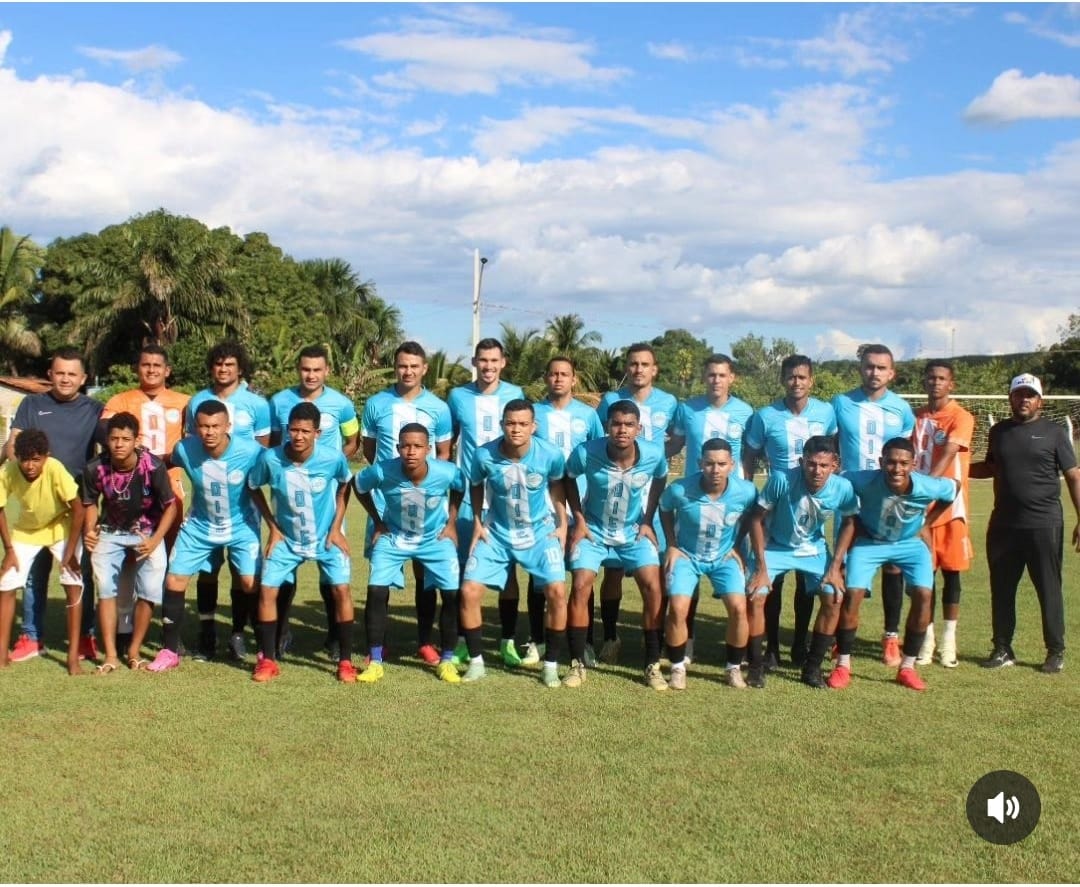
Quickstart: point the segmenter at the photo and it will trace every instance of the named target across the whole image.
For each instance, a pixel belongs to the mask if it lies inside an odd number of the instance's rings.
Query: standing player
[[[250,377],[252,370],[246,350],[238,343],[226,341],[214,346],[208,353],[206,363],[211,379],[211,386],[196,393],[189,401],[186,428],[191,432],[198,407],[209,399],[225,404],[231,437],[240,440],[253,441],[264,447],[268,445],[271,428],[270,408],[265,399],[249,390],[246,378]],[[222,561],[215,555],[205,571],[199,573],[196,586],[200,631],[195,659],[211,660],[216,654],[216,634],[215,619],[218,596],[218,574]],[[234,568],[230,590],[232,625],[229,643],[229,654],[236,662],[246,659],[246,646],[243,633],[245,625],[254,615],[246,605],[254,602]],[[254,513],[250,519],[257,526],[259,517]]]
[[[341,450],[317,443],[321,426],[320,410],[311,402],[301,402],[292,407],[285,429],[286,439],[281,445],[262,451],[246,482],[258,509],[270,527],[259,595],[257,635],[261,654],[252,676],[255,682],[267,682],[279,676],[276,638],[278,621],[277,598],[280,586],[305,561],[315,561],[319,567],[320,580],[332,585],[335,604],[335,627],[339,648],[337,680],[353,684],[357,675],[351,660],[354,612],[350,591],[351,564],[348,545],[342,531],[351,471]],[[275,508],[270,508],[260,487],[269,485]]]
[[[722,598],[728,615],[726,639],[727,653],[726,675],[729,686],[742,689],[748,686],[741,673],[741,665],[747,644],[747,592],[744,572],[738,559],[732,556],[737,537],[749,517],[757,496],[756,488],[748,481],[732,476],[736,466],[730,442],[721,436],[705,440],[698,462],[699,471],[669,485],[660,498],[660,518],[668,544],[664,561],[669,599],[666,622],[666,639],[671,667],[669,686],[677,690],[686,689],[687,620],[691,604],[703,576],[710,580],[714,596]],[[761,680],[753,686],[764,686],[759,631],[756,655],[751,650],[751,669]]]
[[[145,344],[139,352],[136,368],[139,387],[117,393],[106,402],[101,418],[107,419],[123,411],[134,415],[138,421],[140,446],[165,463],[172,489],[177,501],[177,518],[170,523],[165,538],[165,554],[171,550],[180,526],[184,497],[181,469],[169,466],[172,450],[184,434],[184,419],[190,396],[165,387],[172,370],[165,349],[156,344]],[[120,574],[116,600],[110,606],[116,608],[117,644],[124,640],[130,646],[136,595],[130,569],[124,568]],[[156,602],[160,603],[160,592]]]
[[[401,428],[409,424],[419,424],[428,431],[429,451],[438,459],[449,460],[451,455],[452,424],[449,407],[438,397],[423,387],[423,381],[427,371],[426,352],[418,342],[406,341],[398,346],[394,355],[395,384],[369,398],[364,407],[362,422],[363,452],[369,465],[397,457]],[[429,665],[439,665],[440,655],[431,642],[437,606],[435,586],[427,587],[420,561],[413,561],[419,658]],[[371,490],[377,512],[382,509],[381,492],[377,486]],[[369,522],[367,528],[369,555],[374,524]]]
[[[1026,568],[1038,596],[1047,655],[1040,671],[1054,675],[1064,670],[1065,628],[1062,582],[1064,528],[1059,475],[1064,475],[1077,521],[1070,539],[1075,550],[1080,552],[1080,468],[1064,427],[1042,416],[1042,381],[1028,373],[1012,378],[1009,391],[1011,417],[992,427],[985,461],[971,466],[971,477],[994,478],[994,504],[987,530],[986,548],[990,577],[993,641],[993,651],[982,664],[984,668],[996,669],[1013,665],[1017,659],[1011,645],[1016,623],[1015,604],[1018,584]]]
[[[428,583],[434,596],[436,588],[441,594],[440,636],[442,651],[436,666],[437,677],[448,683],[460,683],[460,676],[453,661],[457,632],[459,565],[457,559],[456,520],[466,483],[458,467],[447,461],[430,457],[430,433],[422,423],[410,422],[400,427],[398,448],[399,458],[379,460],[356,475],[353,483],[373,529],[369,583],[365,609],[365,625],[370,661],[357,680],[371,684],[384,677],[383,653],[391,587],[404,588],[404,563],[422,564],[416,580]],[[379,491],[381,505],[376,506],[374,492]]]
[[[477,371],[477,380],[453,389],[449,396],[453,439],[457,445],[457,464],[467,476],[477,448],[500,437],[500,424],[504,408],[512,400],[525,398],[520,386],[500,380],[507,363],[501,341],[493,338],[486,338],[477,343],[472,362]],[[521,665],[521,658],[515,646],[519,591],[515,572],[511,571],[507,582],[499,598],[499,610],[501,630],[500,653],[505,664],[511,666]],[[471,497],[466,497],[459,513],[457,529],[459,561],[464,565],[471,551],[474,520]],[[468,657],[463,638],[456,651],[459,662],[464,662]]]
[[[604,430],[595,409],[572,396],[576,380],[576,366],[570,357],[556,356],[548,361],[545,374],[547,393],[545,399],[535,404],[537,429],[536,437],[555,445],[567,459],[575,447],[587,440],[597,439],[604,436]],[[545,618],[545,598],[542,589],[537,589],[534,581],[530,578],[528,593],[528,609],[530,625],[530,640],[521,664],[529,666],[539,666],[544,649]],[[595,656],[592,651],[593,601],[591,597],[589,603],[589,633],[584,657],[587,668],[595,665]],[[578,478],[579,494],[584,493],[584,480]]]
[[[247,479],[263,448],[254,440],[231,436],[228,410],[223,401],[207,397],[194,410],[194,434],[183,438],[173,450],[172,463],[186,473],[192,488],[192,501],[169,560],[163,604],[164,645],[148,668],[156,672],[175,668],[180,664],[179,643],[185,607],[184,598],[191,575],[205,571],[212,561],[221,562],[227,549],[229,561],[238,580],[241,593],[254,597],[255,577],[260,565],[260,531],[258,515],[247,487]],[[133,668],[141,667],[140,651],[132,648]]]
[[[757,460],[764,455],[770,473],[797,467],[805,444],[811,437],[836,434],[837,428],[834,411],[830,405],[811,396],[814,382],[812,360],[805,355],[796,354],[785,357],[781,364],[780,378],[785,391],[784,397],[758,410],[751,419],[744,437],[743,476],[752,481]],[[806,594],[806,572],[797,569],[793,606],[795,619],[791,651],[792,666],[801,667],[805,658],[807,633],[813,612],[814,594]],[[784,575],[782,571],[776,577],[765,603],[765,629],[767,638],[766,670],[771,671],[779,664],[779,633]]]
[[[75,480],[76,484],[80,483],[87,462],[94,454],[101,439],[99,420],[102,410],[101,403],[79,392],[87,379],[82,356],[77,349],[64,347],[52,354],[48,374],[52,385],[48,392],[25,396],[17,408],[3,453],[7,459],[14,458],[14,444],[22,432],[33,429],[45,432],[51,453]],[[11,652],[11,662],[21,662],[39,655],[45,649],[44,638],[46,597],[53,558],[47,551],[38,553],[25,578],[22,613],[24,629]],[[85,605],[83,609],[78,656],[91,660],[98,658],[93,634],[94,590],[89,552],[83,551],[80,565]]]
[[[316,344],[301,349],[297,361],[298,385],[278,392],[270,398],[270,446],[282,444],[291,411],[297,404],[304,402],[314,403],[320,414],[319,444],[342,452],[346,459],[351,458],[358,448],[359,424],[354,405],[349,398],[326,384],[329,368],[329,357],[327,349]],[[281,583],[277,600],[278,622],[276,654],[280,659],[291,644],[291,636],[288,627],[288,618],[296,590],[295,576]],[[332,588],[324,583],[319,583],[319,590],[326,614],[328,635],[324,646],[335,661],[333,629],[336,610]]]
[[[570,481],[585,476],[585,499],[579,497],[577,482],[566,482],[565,489],[574,524],[570,542],[570,561],[573,583],[568,612],[568,628],[571,668],[563,683],[569,687],[580,687],[587,677],[584,656],[588,619],[588,600],[601,564],[632,573],[643,600],[642,621],[645,643],[645,682],[655,690],[668,689],[659,664],[661,635],[661,585],[658,549],[652,523],[667,478],[667,461],[661,444],[637,439],[642,426],[640,408],[631,400],[613,403],[608,410],[607,436],[578,445],[567,462],[566,473]]]
[[[607,392],[596,409],[602,424],[606,427],[610,408],[613,404],[626,400],[633,402],[639,410],[641,426],[640,436],[642,440],[656,443],[661,447],[665,460],[678,451],[677,441],[669,439],[675,425],[678,402],[676,396],[653,386],[659,370],[654,349],[647,343],[636,343],[629,346],[626,356],[625,385],[616,392]],[[601,587],[601,615],[604,638],[599,657],[602,662],[613,664],[618,661],[621,645],[617,630],[622,593],[624,570],[606,566]]]
[[[908,437],[896,437],[884,443],[880,469],[845,473],[861,503],[856,523],[844,525],[837,543],[835,557],[837,561],[846,556],[846,588],[837,629],[837,664],[827,681],[829,688],[844,689],[850,682],[850,656],[858,626],[860,606],[879,567],[895,563],[906,580],[911,602],[896,681],[909,689],[923,690],[927,687],[915,670],[915,661],[923,642],[930,617],[930,599],[933,582],[933,566],[925,528],[931,525],[956,497],[959,483],[949,478],[934,478],[914,472],[914,449]]]
[[[558,658],[565,645],[566,627],[565,549],[567,524],[564,488],[565,459],[559,449],[533,436],[536,426],[533,406],[528,400],[512,400],[504,408],[501,437],[476,449],[469,475],[470,491],[475,519],[472,551],[462,574],[461,601],[461,625],[471,662],[462,680],[470,682],[486,676],[481,649],[482,612],[481,603],[485,587],[502,589],[518,564],[542,587],[548,607],[542,680],[546,687],[559,687]],[[478,516],[485,500],[488,504],[483,521]]]
[[[802,665],[802,682],[823,689],[826,685],[821,673],[821,662],[833,643],[839,611],[839,599],[835,590],[843,591],[842,560],[830,559],[825,537],[825,525],[831,514],[851,524],[860,505],[850,482],[836,474],[838,462],[835,444],[831,436],[816,435],[806,440],[799,463],[791,468],[778,467],[771,471],[751,517],[750,532],[754,566],[749,585],[750,593],[776,586],[786,572],[794,571],[800,579],[812,613],[814,595],[819,596],[820,606],[810,648]],[[751,619],[749,683],[753,686],[764,686],[764,665],[755,669],[755,662],[762,660],[760,631],[754,615]],[[751,599],[752,612],[757,597]]]
[[[163,462],[146,448],[137,445],[140,435],[139,420],[130,412],[118,412],[107,421],[107,454],[88,463],[82,485],[82,502],[85,509],[84,544],[91,554],[99,597],[98,616],[106,657],[96,672],[107,675],[119,667],[117,633],[117,597],[123,570],[129,554],[134,556],[132,583],[134,596],[131,639],[125,651],[128,663],[138,663],[138,654],[149,628],[154,606],[161,603],[167,564],[165,540],[179,513],[178,501]]]
[[[955,387],[953,366],[946,360],[929,361],[924,368],[923,384],[929,403],[915,412],[916,426],[912,437],[915,447],[915,471],[937,477],[948,477],[960,483],[960,494],[930,528],[934,569],[940,569],[942,577],[942,608],[944,620],[943,635],[938,650],[940,662],[945,668],[957,667],[956,634],[961,590],[960,573],[969,570],[972,552],[968,528],[968,481],[971,445],[975,424],[975,417],[950,397]],[[930,619],[924,644],[918,659],[919,664],[929,664],[934,650],[934,597],[932,593]]]
[[[833,398],[832,404],[836,418],[842,471],[875,470],[879,466],[884,442],[895,437],[910,437],[914,427],[914,414],[907,402],[887,388],[895,376],[893,356],[889,348],[881,343],[864,346],[860,359],[861,387]],[[884,614],[884,632],[882,640],[882,662],[891,667],[899,666],[901,659],[899,644],[899,624],[903,606],[903,578],[894,565],[885,565],[882,576],[882,594]]]
[[[741,478],[741,457],[744,432],[753,414],[751,406],[729,392],[736,379],[732,358],[724,354],[713,354],[704,359],[702,375],[706,388],[706,394],[693,397],[680,404],[677,411],[671,440],[667,449],[669,458],[686,444],[686,466],[696,466],[701,457],[704,443],[711,439],[725,439],[729,444],[734,462],[731,473],[734,478]],[[686,659],[690,660],[693,656],[694,623],[700,592],[696,587],[689,603],[687,618],[688,637]]]
[[[76,483],[60,461],[50,456],[48,436],[39,429],[27,429],[14,442],[13,458],[0,471],[0,536],[5,552],[0,568],[0,668],[9,665],[8,647],[14,616],[15,595],[20,587],[25,588],[28,575],[36,558],[43,552],[58,563],[61,585],[67,598],[67,666],[69,675],[80,675],[79,636],[82,613],[83,581],[80,576],[81,531],[84,514]],[[10,500],[19,503],[19,513],[11,529],[8,524],[5,508]]]

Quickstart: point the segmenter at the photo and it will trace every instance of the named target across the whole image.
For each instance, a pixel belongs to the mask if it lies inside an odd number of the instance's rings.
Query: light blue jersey
[[[636,443],[638,458],[628,470],[617,467],[607,454],[608,437],[582,443],[572,453],[566,464],[566,475],[572,478],[585,477],[586,489],[582,507],[589,531],[596,537],[596,541],[606,546],[620,546],[636,539],[644,512],[649,490],[653,480],[667,478],[667,463],[662,444],[639,440]]]
[[[644,401],[637,401],[629,388],[622,388],[617,391],[605,393],[597,409],[597,414],[605,430],[610,406],[621,400],[629,400],[635,403],[640,412],[641,431],[640,436],[645,440],[663,444],[666,436],[673,428],[678,407],[677,397],[655,387]]]
[[[877,400],[870,400],[865,392],[860,388],[833,398],[832,403],[838,428],[841,465],[845,472],[878,468],[882,449],[887,440],[897,437],[910,438],[915,425],[914,414],[908,402],[889,390]]]
[[[873,540],[879,542],[894,542],[912,539],[918,535],[924,525],[927,508],[936,501],[953,502],[957,494],[957,483],[949,478],[937,478],[915,472],[910,474],[911,488],[907,494],[896,494],[888,488],[883,470],[864,470],[844,473],[844,477],[850,481],[860,502],[859,521]]]
[[[368,398],[361,419],[362,437],[376,440],[376,462],[396,458],[400,429],[408,423],[419,423],[428,430],[432,456],[436,454],[436,444],[451,440],[452,426],[450,410],[447,404],[425,388],[413,400],[407,400],[399,395],[394,385]]]
[[[308,401],[302,397],[298,387],[287,388],[274,394],[269,401],[272,432],[280,435],[279,442],[286,443],[289,414],[295,406],[304,402],[313,403],[320,412],[320,434],[317,442],[340,452],[346,439],[357,433],[359,425],[354,405],[350,399],[335,389],[325,386],[318,398]]]
[[[480,394],[474,382],[452,389],[449,396],[449,405],[453,430],[458,434],[457,463],[466,473],[472,464],[476,449],[502,435],[501,422],[504,407],[512,400],[524,398],[523,390],[518,386],[501,380],[493,394]]]
[[[832,406],[812,396],[799,414],[793,413],[782,398],[760,409],[752,416],[742,439],[747,448],[764,454],[771,472],[797,467],[806,441],[813,436],[834,436],[837,431],[836,417]]]
[[[232,428],[230,433],[233,437],[252,440],[269,435],[271,423],[270,408],[268,402],[262,397],[249,390],[247,382],[242,381],[236,391],[226,399],[214,394],[211,388],[204,389],[193,395],[188,404],[186,426],[190,435],[195,433],[195,412],[199,405],[207,400],[218,400],[225,404]]]
[[[544,441],[534,437],[526,454],[519,461],[510,458],[501,452],[501,438],[477,448],[469,475],[470,485],[484,485],[488,509],[483,522],[491,536],[497,542],[515,549],[531,548],[550,535],[556,526],[547,484],[563,479],[565,472],[565,460],[560,450]]]
[[[191,504],[184,522],[194,534],[203,536],[213,545],[227,545],[235,536],[241,523],[247,530],[258,529],[258,514],[253,504],[247,482],[264,449],[254,441],[231,435],[227,447],[219,458],[210,457],[199,437],[189,436],[178,442],[172,452],[172,465],[181,468],[189,478],[192,488]]]
[[[669,485],[661,496],[660,511],[672,513],[676,531],[675,546],[693,559],[702,562],[711,562],[726,556],[733,548],[743,516],[751,510],[757,498],[757,490],[751,482],[729,476],[725,492],[714,499],[702,489],[702,473],[694,473]]]
[[[597,412],[587,404],[577,399],[572,399],[565,408],[557,408],[547,400],[534,404],[537,427],[536,437],[553,445],[561,451],[565,459],[569,457],[574,448],[585,441],[603,437],[605,432]]]
[[[380,494],[384,505],[380,515],[390,531],[395,545],[401,547],[415,547],[435,539],[447,524],[450,490],[465,492],[465,480],[460,470],[454,464],[428,456],[427,461],[427,475],[418,485],[406,477],[400,457],[377,462],[357,473],[353,481],[356,491],[360,493]]]
[[[707,440],[719,438],[726,440],[731,447],[734,464],[733,476],[742,478],[741,460],[742,440],[747,426],[753,414],[753,409],[744,400],[731,396],[723,406],[717,407],[711,404],[707,396],[695,396],[678,406],[673,433],[686,438],[686,464],[689,470],[694,470],[699,464],[704,444]]]
[[[264,450],[257,465],[248,478],[248,484],[252,489],[266,485],[270,487],[275,517],[289,547],[294,554],[313,559],[323,550],[335,516],[338,484],[348,482],[352,475],[342,452],[317,441],[311,455],[302,463],[295,463],[286,456],[285,444]]]
[[[811,494],[807,489],[802,467],[772,470],[756,502],[772,516],[767,524],[768,546],[790,551],[799,556],[811,557],[826,555],[825,526],[830,516],[846,517],[859,511],[859,501],[850,482],[845,478],[833,473],[819,491]]]

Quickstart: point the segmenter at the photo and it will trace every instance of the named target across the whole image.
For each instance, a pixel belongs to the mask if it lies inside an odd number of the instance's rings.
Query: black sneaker
[[[764,666],[760,665],[751,665],[748,670],[746,681],[747,686],[756,689],[764,689],[766,682]]]
[[[791,649],[790,659],[792,667],[801,669],[806,659],[808,651],[804,644],[797,644]]]
[[[779,658],[777,652],[772,649],[767,649],[764,655],[764,673],[772,673],[778,670],[779,666]]]
[[[801,682],[808,686],[817,689],[828,689],[828,685],[821,671],[820,666],[814,666],[816,667],[804,668],[801,674]]]
[[[1047,656],[1039,671],[1045,674],[1057,674],[1063,672],[1064,662],[1064,652],[1050,652]]]
[[[236,662],[242,662],[246,661],[247,652],[246,641],[242,632],[233,632],[230,636],[228,644],[228,648],[231,659]]]
[[[1000,646],[995,646],[990,656],[981,663],[981,667],[994,670],[1015,665],[1016,660],[1014,654],[1008,647]]]

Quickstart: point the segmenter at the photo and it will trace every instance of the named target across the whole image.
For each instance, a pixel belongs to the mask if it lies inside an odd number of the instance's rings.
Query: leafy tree
[[[659,367],[657,382],[659,386],[682,398],[701,388],[700,378],[704,359],[714,351],[705,339],[698,339],[685,329],[666,330],[661,336],[652,339],[650,343],[654,349]]]
[[[1080,314],[1071,314],[1065,326],[1060,329],[1061,339],[1046,351],[1043,363],[1043,371],[1046,383],[1053,386],[1055,394],[1080,393]]]
[[[428,355],[427,362],[428,368],[424,378],[424,385],[439,397],[445,400],[452,388],[468,383],[471,379],[471,369],[464,364],[464,358],[459,357],[451,361],[444,350],[440,349]]]
[[[10,228],[0,227],[0,359],[11,374],[18,375],[21,368],[25,370],[27,359],[41,356],[42,342],[37,333],[31,328],[28,313],[32,308],[37,293],[39,272],[44,262],[45,251],[28,237],[15,235]]]

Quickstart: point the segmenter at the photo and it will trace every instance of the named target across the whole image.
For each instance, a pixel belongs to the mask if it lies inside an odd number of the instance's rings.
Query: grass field
[[[900,689],[876,658],[882,615],[876,599],[865,607],[850,690],[812,692],[786,667],[759,693],[722,686],[723,608],[718,600],[702,599],[696,657],[686,694],[654,693],[642,685],[636,592],[624,597],[624,664],[594,671],[580,690],[545,690],[532,672],[510,672],[489,663],[489,678],[479,685],[443,686],[415,657],[411,590],[394,597],[387,678],[374,687],[337,685],[331,664],[317,651],[324,633],[321,603],[306,566],[295,616],[296,643],[278,682],[256,686],[246,668],[190,661],[164,675],[122,672],[108,678],[66,678],[60,650],[0,672],[0,724],[8,750],[4,782],[7,805],[0,822],[0,854],[4,881],[317,881],[321,882],[812,881],[1074,882],[1080,869],[1080,662],[1068,661],[1064,675],[1049,677],[1035,671],[1044,654],[1033,590],[1022,588],[1016,667],[989,674],[975,665],[989,650],[989,601],[981,541],[990,499],[989,482],[973,482],[977,565],[965,579],[957,670],[927,667],[928,693]],[[965,798],[975,779],[996,768],[1017,770],[1042,792],[1043,818],[1031,837],[1012,847],[986,844],[973,833],[965,817]],[[50,594],[49,641],[59,644],[62,609],[57,588]],[[1080,555],[1067,552],[1066,595],[1080,587]],[[486,609],[486,644],[494,652],[497,616],[493,594]],[[1080,637],[1080,608],[1068,609],[1069,637]],[[193,588],[185,639],[194,645]],[[351,518],[356,552],[362,520]],[[362,574],[354,583],[356,601],[363,602]],[[785,633],[790,629],[790,601],[785,599]],[[527,631],[523,602],[519,638]]]

